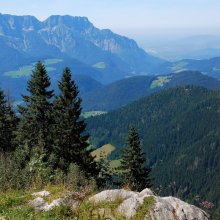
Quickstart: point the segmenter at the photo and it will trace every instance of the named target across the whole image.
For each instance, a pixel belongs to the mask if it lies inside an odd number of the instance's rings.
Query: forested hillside
[[[140,98],[165,89],[177,86],[193,85],[198,86],[202,86],[209,89],[216,89],[220,88],[220,81],[211,77],[204,75],[199,72],[195,71],[182,71],[184,72],[177,73],[161,76],[140,76],[132,77],[117,81],[111,84],[92,91],[87,93],[83,96],[83,103],[84,111],[91,111],[95,110],[104,111],[108,111],[116,109],[126,105]]]
[[[166,90],[141,99],[127,106],[104,115],[91,118],[87,120],[87,130],[91,136],[90,141],[96,148],[108,143],[116,147],[116,150],[110,155],[109,159],[117,159],[120,151],[123,147],[125,138],[130,124],[134,124],[139,132],[143,146],[147,156],[148,165],[152,166],[152,175],[154,179],[155,188],[158,188],[159,192],[167,195],[171,193],[196,203],[198,196],[204,200],[212,201],[215,205],[220,204],[220,175],[220,107],[220,90],[215,91],[211,91],[201,87],[186,86]]]

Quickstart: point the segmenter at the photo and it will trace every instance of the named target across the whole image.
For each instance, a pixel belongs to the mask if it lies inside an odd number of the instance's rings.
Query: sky
[[[7,13],[17,15],[33,15],[42,20],[46,19],[48,16],[56,14],[62,15],[85,16],[96,26],[100,28],[108,28],[120,34],[129,35],[143,35],[151,33],[157,34],[174,32],[179,33],[186,31],[198,34],[202,34],[218,32],[220,28],[220,0],[0,0],[0,13],[6,14]]]

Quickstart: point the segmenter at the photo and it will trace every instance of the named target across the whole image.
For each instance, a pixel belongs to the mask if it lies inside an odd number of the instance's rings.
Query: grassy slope
[[[16,70],[5,72],[4,75],[10,77],[15,78],[19,78],[25,76],[30,76],[32,72],[33,68],[33,67],[35,64],[33,63],[30,65],[23,66]],[[48,72],[52,72],[52,71],[56,70],[56,68],[51,66],[52,65],[59,63],[63,61],[62,59],[48,59],[44,60],[44,63],[46,67]]]
[[[96,158],[96,160],[100,160],[102,158],[107,158],[109,154],[110,155],[115,149],[115,147],[114,146],[110,144],[107,144],[97,149],[92,152],[92,156]]]
[[[30,195],[35,191],[33,190],[24,192],[26,191],[21,192],[15,191],[0,193],[0,220],[2,216],[5,220],[71,220],[101,220],[110,219],[125,220],[125,217],[117,212],[117,208],[123,200],[119,198],[113,201],[109,202],[108,201],[95,204],[88,201],[88,196],[83,199],[84,200],[79,200],[80,205],[78,208],[72,209],[66,206],[62,205],[46,212],[36,211],[29,205],[29,201],[34,199],[37,197]],[[136,215],[131,220],[140,220],[149,213],[150,209],[153,207],[155,202],[153,197],[145,197],[143,204],[138,208]],[[44,188],[50,191],[52,195],[43,198],[49,203],[56,199],[64,197],[68,195],[68,191],[62,186],[49,186]]]
[[[100,115],[105,114],[108,112],[100,111],[91,111],[89,112],[84,112],[82,113],[82,117],[86,119],[91,117]]]

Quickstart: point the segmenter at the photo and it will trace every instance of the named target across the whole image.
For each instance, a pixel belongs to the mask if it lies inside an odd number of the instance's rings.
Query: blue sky
[[[29,14],[37,17],[42,20],[53,14],[65,14],[81,16],[87,16],[98,28],[109,28],[117,32],[124,34],[128,34],[134,32],[141,34],[149,30],[160,31],[166,31],[178,29],[187,29],[193,31],[197,30],[205,33],[220,29],[220,0],[0,0],[0,12],[21,15]]]

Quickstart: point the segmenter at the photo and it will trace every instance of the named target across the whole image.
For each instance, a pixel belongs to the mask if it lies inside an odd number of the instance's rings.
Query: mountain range
[[[163,89],[177,85],[184,85],[189,84],[205,86],[207,89],[211,85],[215,86],[219,83],[207,76],[220,80],[220,57],[203,60],[183,60],[172,62],[167,61],[150,55],[140,48],[135,41],[126,37],[118,35],[107,29],[102,30],[97,28],[85,17],[78,17],[54,15],[43,21],[40,21],[36,18],[32,16],[22,16],[6,15],[0,14],[0,46],[1,50],[0,59],[0,86],[16,101],[21,101],[21,94],[25,94],[26,83],[30,76],[35,63],[39,60],[43,61],[45,64],[52,83],[52,87],[57,90],[56,83],[60,80],[63,68],[67,66],[71,68],[74,78],[79,85],[80,93],[84,100],[84,106],[85,110],[96,110],[109,111],[127,104],[141,97]],[[208,77],[199,74],[194,71],[199,71]]]
[[[0,14],[0,44],[2,49],[1,66],[0,72],[12,70],[24,64],[28,65],[31,61],[35,61],[39,59],[54,58],[70,58],[88,66],[96,70],[99,74],[98,79],[103,82],[109,82],[134,74],[141,74],[157,73],[160,69],[164,69],[164,65],[169,63],[146,53],[143,49],[139,48],[135,41],[122,36],[118,35],[107,29],[101,30],[97,28],[85,17],[58,16],[52,16],[44,21],[40,21],[32,16],[17,16]],[[9,65],[8,61],[10,57],[16,59]]]

